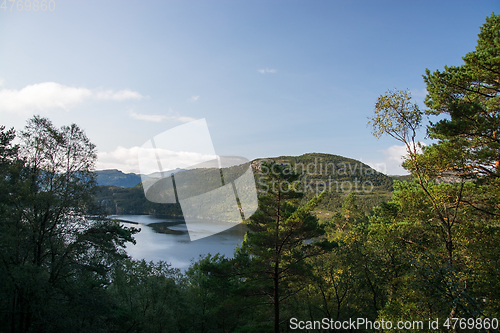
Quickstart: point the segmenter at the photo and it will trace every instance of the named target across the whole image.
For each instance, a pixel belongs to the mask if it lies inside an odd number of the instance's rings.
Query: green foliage
[[[399,278],[388,284],[392,288],[387,290],[387,302],[379,312],[380,318],[393,319],[404,317],[411,319],[441,318],[442,322],[447,318],[455,317],[472,318],[498,315],[498,307],[497,286],[492,283],[498,276],[500,267],[497,259],[490,259],[493,252],[498,252],[499,202],[498,162],[499,158],[498,125],[498,58],[500,30],[500,17],[492,14],[481,29],[476,50],[466,55],[462,66],[445,68],[443,72],[435,71],[424,76],[429,94],[426,99],[427,114],[432,115],[444,114],[448,117],[428,127],[428,134],[439,141],[419,151],[415,138],[415,129],[421,124],[418,117],[398,117],[391,105],[376,103],[386,117],[378,117],[376,137],[386,132],[405,144],[409,153],[403,165],[415,177],[412,182],[395,182],[392,201],[374,209],[375,214],[370,218],[369,235],[378,247],[387,251],[390,255],[382,266],[394,270],[393,262],[399,263],[403,269],[402,273],[392,272]]]
[[[451,237],[452,242],[453,263],[449,262],[449,235],[436,217],[428,197],[418,183],[404,183],[395,184],[394,201],[376,208],[376,214],[370,220],[370,232],[382,248],[395,250],[391,256],[393,260],[399,262],[404,268],[401,280],[407,285],[395,293],[391,293],[391,298],[380,315],[387,319],[404,316],[410,318],[424,320],[429,317],[441,318],[445,319],[449,316],[471,317],[498,314],[498,298],[486,296],[498,288],[489,283],[491,274],[499,274],[498,260],[483,260],[490,257],[491,251],[497,252],[498,246],[493,245],[493,239],[498,239],[498,227],[494,219],[486,218],[469,207],[465,206],[458,208],[454,213],[459,217],[453,227]],[[472,183],[462,185],[441,183],[429,185],[428,190],[434,196],[446,201],[461,190],[464,197],[473,196],[477,189],[477,185]],[[488,270],[490,274],[479,274]],[[444,201],[440,205],[447,205]]]
[[[447,117],[429,127],[429,136],[440,140],[439,145],[453,146],[453,150],[459,150],[462,154],[449,156],[447,160],[449,169],[456,174],[476,178],[495,178],[499,176],[500,166],[499,162],[500,140],[498,136],[500,128],[499,108],[500,104],[500,84],[498,75],[500,66],[500,16],[492,14],[481,29],[475,51],[469,53],[463,58],[464,64],[460,66],[445,66],[444,72],[437,70],[432,73],[427,69],[424,79],[427,84],[428,93],[425,103],[429,108],[426,113],[436,115],[446,115]]]
[[[232,332],[252,321],[252,313],[248,311],[247,305],[242,298],[240,292],[243,282],[237,268],[241,261],[234,259],[229,259],[218,254],[213,256],[209,254],[205,257],[201,258],[190,267],[186,274],[189,285],[189,293],[195,320],[191,329],[204,332]]]
[[[399,141],[405,142],[413,141],[417,130],[421,126],[422,114],[417,104],[412,104],[411,99],[411,95],[409,91],[402,91],[395,90],[387,92],[379,97],[375,106],[375,115],[370,121],[373,127],[373,135],[379,138],[384,134],[388,134]]]
[[[192,326],[189,299],[185,291],[185,279],[178,270],[163,262],[155,263],[151,262],[126,260],[115,267],[112,278],[113,282],[108,289],[110,296],[116,300],[114,314],[116,321],[111,328],[111,332],[180,332],[187,331]]]
[[[29,120],[25,130],[21,132],[19,146],[13,146],[14,132],[1,130],[1,164],[2,200],[0,222],[0,275],[3,282],[0,288],[0,320],[3,326],[14,332],[55,332],[66,331],[75,326],[86,332],[103,331],[100,327],[105,321],[105,315],[110,308],[103,289],[109,282],[109,270],[114,263],[124,257],[123,244],[128,241],[133,241],[132,236],[135,231],[104,220],[97,207],[93,206],[95,185],[92,170],[96,157],[95,148],[86,137],[83,131],[74,125],[55,128],[49,120],[35,116]]]

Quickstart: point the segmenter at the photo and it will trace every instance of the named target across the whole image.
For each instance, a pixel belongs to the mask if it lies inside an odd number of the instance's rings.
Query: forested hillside
[[[339,212],[345,197],[350,193],[356,194],[360,209],[368,214],[373,207],[389,199],[393,188],[393,178],[375,170],[360,161],[336,155],[320,153],[310,153],[299,156],[282,156],[254,161],[255,169],[254,173],[257,183],[261,183],[272,170],[263,170],[258,166],[262,161],[269,160],[281,164],[290,165],[292,169],[300,175],[296,189],[304,193],[301,204],[305,203],[323,191],[327,192],[314,210],[323,218],[334,212]]]
[[[358,205],[364,212],[369,213],[373,207],[389,199],[392,191],[393,178],[378,172],[374,170],[367,165],[355,160],[331,154],[311,153],[300,156],[283,156],[272,158],[255,160],[251,162],[256,183],[265,182],[271,171],[262,170],[260,164],[267,160],[274,161],[279,164],[286,164],[291,166],[294,171],[298,172],[300,176],[297,182],[296,190],[304,192],[304,197],[300,203],[304,203],[323,191],[327,191],[315,210],[322,218],[326,218],[335,212],[339,211],[346,195],[352,192],[358,196]],[[177,204],[156,204],[150,202],[145,198],[141,183],[132,188],[122,188],[114,186],[99,186],[97,197],[98,202],[105,207],[112,214],[150,214],[174,216],[180,216],[181,212]],[[209,184],[213,183],[209,178],[215,174],[208,169],[198,171],[197,177]],[[242,172],[239,168],[235,167],[235,173]],[[197,189],[197,191],[208,192],[211,188],[204,190]]]
[[[179,204],[162,204],[150,202],[145,197],[141,182],[139,184],[131,188],[124,188],[113,186],[106,186],[102,185],[97,188],[96,199],[98,204],[103,207],[108,214],[151,214],[159,216],[178,217],[182,217],[182,212]]]

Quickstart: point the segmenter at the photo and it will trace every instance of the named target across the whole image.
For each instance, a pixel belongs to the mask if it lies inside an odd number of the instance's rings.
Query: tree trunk
[[[279,271],[279,233],[280,211],[280,205],[281,193],[278,193],[277,208],[276,224],[275,245],[275,257],[274,270],[273,283],[274,293],[273,297],[274,303],[274,332],[277,333],[279,332],[279,320],[280,322],[279,309],[279,277],[278,275]]]

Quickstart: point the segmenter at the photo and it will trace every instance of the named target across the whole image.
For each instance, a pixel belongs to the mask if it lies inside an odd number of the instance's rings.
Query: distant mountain
[[[96,171],[97,177],[97,181],[98,185],[116,186],[117,187],[128,188],[133,187],[142,182],[142,178],[146,179],[153,178],[161,178],[161,174],[158,172],[146,175],[137,174],[133,173],[123,173],[122,171],[115,169],[110,169],[106,170],[100,170]],[[177,168],[177,169],[164,172],[164,176],[168,176],[184,170]]]
[[[123,173],[122,171],[115,169],[111,169],[109,170],[102,170],[96,171],[97,177],[97,181],[98,185],[107,185],[121,187],[125,188],[137,186],[142,180],[140,175],[133,173]]]
[[[146,175],[147,178],[159,178],[166,177],[181,171],[185,171],[185,169],[175,168],[177,169],[166,171],[164,171],[163,174],[159,172],[157,172]]]

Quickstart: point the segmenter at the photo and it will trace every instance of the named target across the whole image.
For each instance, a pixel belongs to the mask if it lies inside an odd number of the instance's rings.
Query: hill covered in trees
[[[256,184],[265,183],[273,171],[261,167],[262,162],[274,161],[278,164],[288,165],[300,175],[295,185],[295,189],[304,193],[302,203],[307,202],[323,191],[327,192],[319,203],[315,211],[321,218],[326,218],[339,211],[346,195],[352,192],[358,196],[358,205],[364,212],[369,213],[371,208],[390,198],[394,178],[376,171],[360,161],[336,155],[320,153],[310,153],[299,156],[282,156],[264,159],[257,159],[251,162]],[[116,186],[99,186],[97,201],[107,209],[110,214],[151,214],[173,216],[177,217],[182,215],[179,204],[159,204],[150,202],[145,198],[142,183],[130,188],[123,188]],[[199,171],[196,177],[206,180],[206,183],[214,183],[209,179],[215,175],[208,169]],[[208,192],[211,188],[197,190],[197,192]],[[235,167],[233,172],[241,173],[241,169]],[[98,180],[104,172],[98,171]],[[117,172],[111,169],[110,173],[114,175]],[[263,193],[262,188],[259,193]],[[234,178],[238,177],[237,173]]]
[[[314,210],[322,218],[327,218],[333,212],[338,212],[342,206],[344,199],[350,192],[357,195],[360,209],[367,213],[371,212],[371,208],[389,199],[393,188],[393,178],[377,171],[360,161],[336,155],[321,153],[309,153],[299,156],[281,156],[273,158],[255,160],[253,164],[255,177],[258,184],[263,182],[272,170],[266,170],[259,167],[260,163],[267,160],[289,166],[300,175],[296,189],[304,193],[302,204],[308,201],[323,191],[327,192]]]

